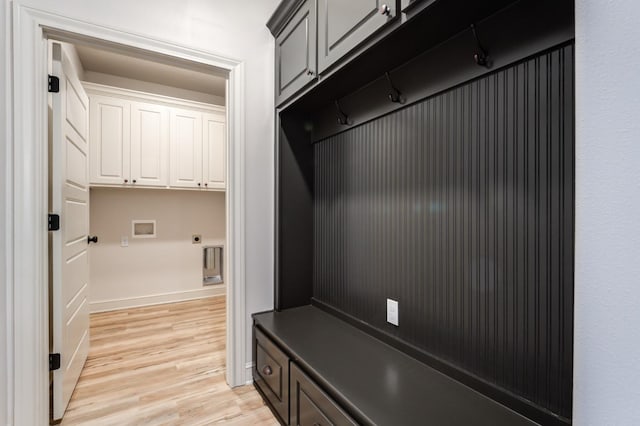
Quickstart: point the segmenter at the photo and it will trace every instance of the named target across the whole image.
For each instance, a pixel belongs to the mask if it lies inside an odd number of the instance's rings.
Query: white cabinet
[[[128,187],[132,186],[224,190],[226,182],[226,129],[224,108],[175,99],[145,94],[137,92],[86,83],[87,91],[90,98],[90,183],[94,185]]]
[[[171,114],[171,139],[170,143],[171,159],[171,164],[170,183],[172,187],[178,187],[195,188],[204,187],[202,175],[202,114],[199,112],[184,110],[172,109]]]
[[[135,184],[147,186],[167,186],[169,182],[169,151],[169,109],[163,106],[148,103],[132,102],[131,107],[131,139],[130,143],[131,149],[131,181]]]
[[[145,103],[134,102],[121,98],[99,95],[90,95],[90,175],[92,184],[107,185],[137,185],[166,187],[168,183],[168,146],[169,132],[168,111],[166,107]]]
[[[217,113],[203,114],[203,179],[205,187],[212,189],[224,189],[226,180],[226,152],[225,147],[226,135],[225,114],[221,112]]]
[[[90,147],[89,151],[90,159],[90,184],[115,184],[120,185],[129,183],[130,179],[130,102],[116,98],[98,95],[92,95],[90,99]]]
[[[173,109],[171,113],[171,171],[170,186],[175,187],[198,188],[221,190],[225,190],[225,161],[226,157],[225,146],[226,135],[225,116],[223,112],[209,113],[201,113],[193,111]]]

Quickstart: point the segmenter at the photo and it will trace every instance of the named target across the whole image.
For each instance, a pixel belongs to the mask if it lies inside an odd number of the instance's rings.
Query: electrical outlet
[[[400,325],[399,324],[398,317],[399,319],[398,308],[398,302],[394,300],[390,299],[387,299],[387,322],[388,322],[396,326]]]
[[[128,237],[126,236],[122,236],[121,239],[121,244],[120,242],[121,247],[128,247],[129,243],[128,242]]]
[[[192,244],[201,244],[202,239],[200,234],[193,234],[192,237]]]

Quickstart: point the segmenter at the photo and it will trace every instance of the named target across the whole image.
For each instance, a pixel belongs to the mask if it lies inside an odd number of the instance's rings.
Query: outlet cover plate
[[[398,317],[399,319],[398,308],[398,301],[393,300],[391,299],[387,299],[387,322],[392,324],[393,325],[398,326],[399,324]]]

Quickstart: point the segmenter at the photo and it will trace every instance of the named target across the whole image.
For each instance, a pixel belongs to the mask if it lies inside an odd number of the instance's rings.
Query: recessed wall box
[[[156,220],[132,220],[132,238],[156,238]]]

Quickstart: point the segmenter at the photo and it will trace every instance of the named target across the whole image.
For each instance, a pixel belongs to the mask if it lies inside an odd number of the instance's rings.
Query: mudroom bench
[[[339,318],[315,306],[309,305],[277,312],[273,311],[255,314],[253,346],[255,365],[253,369],[254,384],[281,423],[301,426],[366,424],[387,425],[471,425],[512,426],[537,424],[508,408],[379,340]]]

